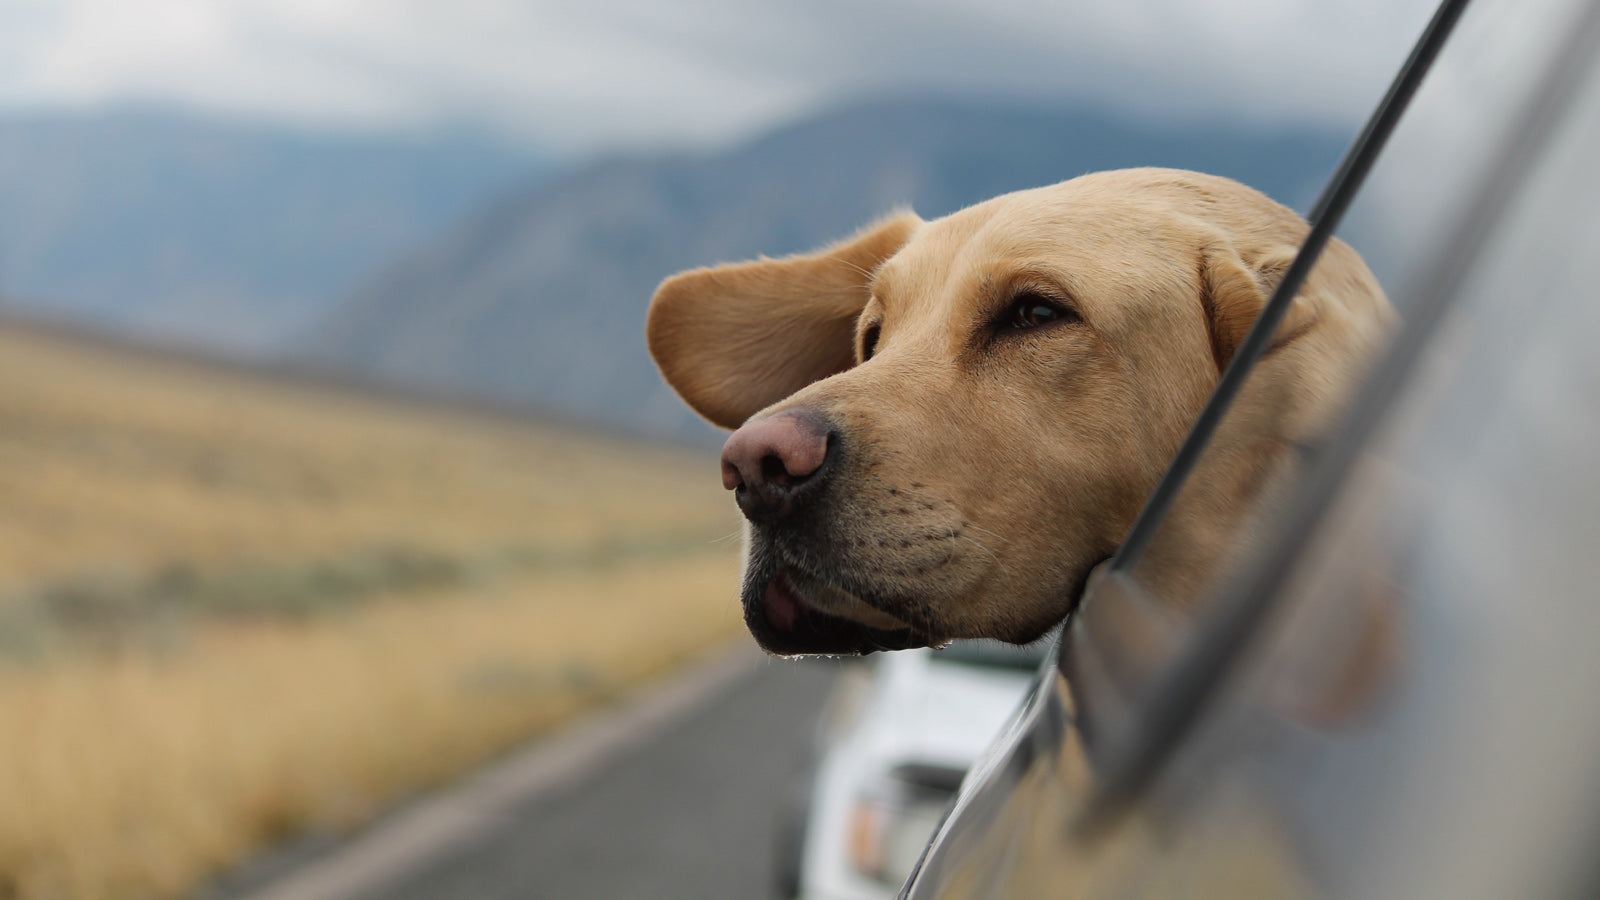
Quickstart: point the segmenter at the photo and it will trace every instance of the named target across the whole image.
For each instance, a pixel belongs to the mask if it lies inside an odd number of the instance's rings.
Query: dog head
[[[746,621],[759,643],[774,653],[849,653],[935,644],[964,636],[1033,641],[1068,614],[1092,566],[1111,556],[1308,229],[1298,215],[1227,179],[1171,170],[1137,169],[1084,176],[1055,186],[1005,195],[932,222],[898,214],[815,254],[697,269],[665,280],[651,302],[648,344],[666,379],[696,411],[734,432],[723,449],[722,476],[748,521],[742,597]],[[1176,519],[1192,524],[1188,557],[1205,555],[1208,535],[1223,534],[1274,458],[1329,417],[1344,376],[1380,335],[1387,308],[1380,289],[1352,250],[1335,241],[1289,313],[1200,476],[1214,489]]]

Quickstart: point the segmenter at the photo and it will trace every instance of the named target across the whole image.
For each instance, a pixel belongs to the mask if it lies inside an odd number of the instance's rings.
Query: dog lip
[[[807,597],[806,584],[838,584],[840,579],[837,573],[830,576],[818,573],[809,567],[795,561],[794,554],[785,551],[789,548],[782,542],[774,541],[772,546],[779,560],[776,578],[781,578],[802,609],[823,612]],[[860,585],[845,581],[844,588],[864,606],[891,617],[898,618],[895,608],[880,595],[874,593]]]
[[[778,655],[853,654],[862,655],[881,650],[897,650],[931,645],[936,642],[912,628],[888,630],[863,625],[817,609],[808,603],[792,582],[786,568],[779,568],[747,603],[746,621],[757,641],[768,651]]]

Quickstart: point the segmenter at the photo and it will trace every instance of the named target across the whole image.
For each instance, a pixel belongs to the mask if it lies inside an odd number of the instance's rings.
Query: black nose
[[[735,491],[735,498],[742,512],[754,523],[767,524],[790,514],[803,499],[817,492],[826,478],[829,459],[835,443],[833,431],[821,415],[806,409],[793,409],[747,422],[730,436],[722,452],[722,471],[724,487]]]

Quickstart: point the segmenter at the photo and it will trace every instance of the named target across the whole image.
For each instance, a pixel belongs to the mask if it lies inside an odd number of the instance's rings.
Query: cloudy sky
[[[0,0],[0,109],[82,107],[122,101],[169,103],[323,127],[405,129],[464,123],[483,126],[564,154],[619,147],[709,144],[749,134],[798,114],[855,96],[934,90],[1100,103],[1148,114],[1353,123],[1372,106],[1431,11],[1431,0],[821,0],[762,3],[733,0],[573,0]]]

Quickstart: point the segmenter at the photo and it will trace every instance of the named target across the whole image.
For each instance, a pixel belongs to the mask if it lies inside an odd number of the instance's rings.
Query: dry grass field
[[[657,449],[494,417],[293,384],[11,329],[0,329],[0,854],[0,900],[178,897],[251,851],[302,828],[348,828],[401,795],[443,779],[627,687],[706,651],[740,630],[732,593],[736,521],[706,454]]]

